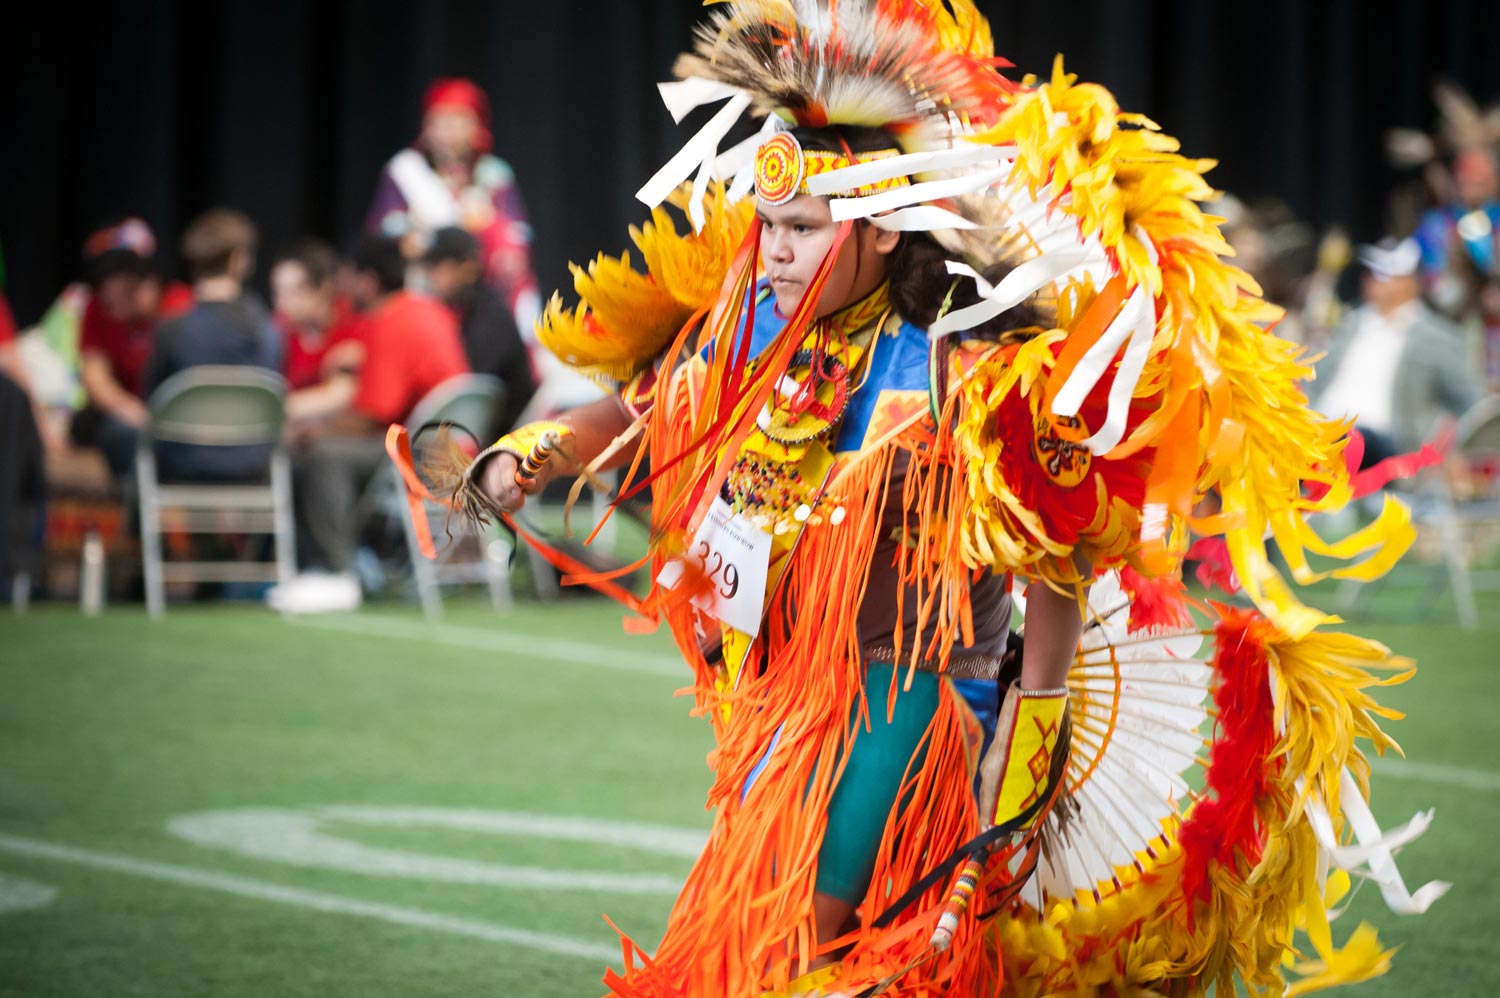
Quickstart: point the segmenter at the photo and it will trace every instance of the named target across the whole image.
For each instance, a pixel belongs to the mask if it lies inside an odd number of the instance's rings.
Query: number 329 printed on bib
[[[658,575],[657,582],[668,588],[675,588],[684,574],[684,564],[690,564],[703,575],[708,588],[692,600],[695,606],[738,631],[752,636],[758,632],[763,611],[772,543],[771,535],[735,513],[722,499],[716,499],[681,560],[669,561]]]

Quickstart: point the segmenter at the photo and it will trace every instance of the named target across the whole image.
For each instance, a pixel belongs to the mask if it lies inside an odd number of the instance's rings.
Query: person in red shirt
[[[303,239],[277,256],[270,272],[275,315],[284,335],[284,375],[291,390],[286,403],[286,413],[295,435],[307,433],[318,422],[348,407],[357,387],[357,376],[364,359],[363,320],[340,287],[341,259],[331,247],[316,239]]]
[[[299,555],[309,571],[268,593],[269,604],[285,613],[346,611],[360,605],[359,581],[351,572],[357,538],[353,514],[360,494],[387,460],[383,436],[389,423],[404,421],[419,400],[443,382],[470,371],[455,317],[442,303],[404,291],[406,261],[395,238],[364,236],[353,254],[350,294],[362,315],[365,356],[348,405],[320,418],[293,420],[288,430],[300,443],[294,462],[294,486],[299,528]]]
[[[275,316],[285,338],[284,376],[293,392],[328,383],[342,376],[352,380],[363,360],[364,350],[359,334],[360,319],[349,299],[338,292],[337,281],[340,261],[337,253],[323,241],[304,238],[276,256],[269,271]]]
[[[136,434],[148,417],[141,376],[152,349],[154,331],[159,321],[182,313],[192,306],[192,290],[181,284],[164,285],[152,261],[156,244],[150,229],[138,219],[130,219],[94,234],[84,244],[91,295],[80,325],[80,379],[88,397],[88,406],[76,415],[70,434],[77,445],[100,448],[114,476],[127,476],[133,462]]]

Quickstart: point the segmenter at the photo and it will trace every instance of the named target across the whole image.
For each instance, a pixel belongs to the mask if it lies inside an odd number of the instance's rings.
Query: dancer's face
[[[761,260],[782,316],[790,316],[800,304],[821,263],[833,245],[839,226],[832,219],[827,198],[801,195],[780,206],[759,204],[758,215],[762,223]],[[862,221],[857,223],[836,259],[814,309],[815,317],[827,316],[869,294],[886,279],[887,257],[899,241],[899,236]]]

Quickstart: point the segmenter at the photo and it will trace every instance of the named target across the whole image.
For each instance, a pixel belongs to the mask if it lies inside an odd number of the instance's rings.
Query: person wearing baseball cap
[[[80,377],[89,404],[75,415],[70,431],[74,443],[102,450],[113,476],[123,479],[133,466],[137,430],[147,421],[144,375],[159,323],[192,307],[192,292],[187,286],[176,282],[164,285],[155,262],[156,239],[148,225],[138,218],[128,218],[90,234],[84,245],[85,272],[92,293],[80,323]]]
[[[1350,418],[1365,440],[1362,468],[1393,455],[1413,451],[1430,438],[1442,416],[1460,414],[1479,398],[1480,390],[1470,360],[1471,351],[1457,330],[1422,301],[1421,248],[1415,239],[1388,238],[1359,248],[1362,306],[1350,313],[1334,331],[1329,351],[1317,366],[1317,382],[1323,385],[1317,407],[1328,416]]]

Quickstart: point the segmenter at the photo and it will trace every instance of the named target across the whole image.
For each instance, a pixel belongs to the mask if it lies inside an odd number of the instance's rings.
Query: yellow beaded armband
[[[518,476],[536,477],[556,450],[560,448],[567,450],[574,437],[573,429],[557,421],[537,421],[517,428],[480,453],[470,467],[471,473],[485,463],[487,459],[497,453],[507,453],[515,456],[521,466],[518,470]]]
[[[1002,707],[994,741],[980,764],[982,817],[994,824],[1002,824],[1023,814],[1048,796],[1054,782],[1061,777],[1061,764],[1066,760],[1068,691],[1064,688],[1038,691],[1024,691],[1013,685],[1007,691]],[[1033,824],[1037,816],[1033,816],[1025,825]]]

